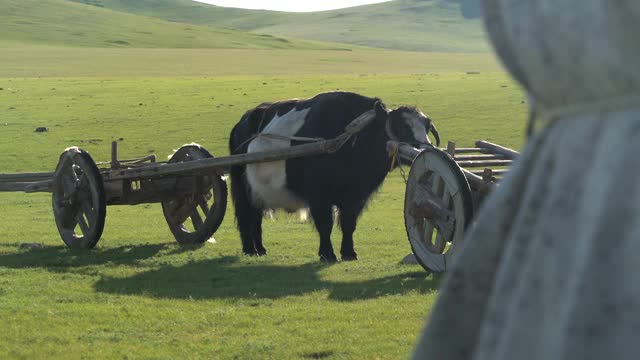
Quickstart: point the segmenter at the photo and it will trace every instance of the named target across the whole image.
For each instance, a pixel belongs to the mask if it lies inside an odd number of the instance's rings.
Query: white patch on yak
[[[250,164],[246,165],[246,177],[252,192],[252,196],[254,204],[263,208],[276,209],[280,208],[292,211],[305,207],[305,202],[287,189],[286,168],[285,161],[274,161],[274,162]],[[263,129],[262,133],[266,133],[287,136],[294,136],[301,128],[310,109],[298,110],[294,108],[287,113],[276,117]],[[248,153],[259,152],[291,147],[291,141],[260,136],[250,142],[248,146]]]
[[[427,134],[428,129],[426,129],[425,122],[426,116],[420,112],[419,115],[407,114],[403,114],[403,116],[410,128],[413,134],[414,140],[420,143],[426,143],[424,142],[430,143]]]

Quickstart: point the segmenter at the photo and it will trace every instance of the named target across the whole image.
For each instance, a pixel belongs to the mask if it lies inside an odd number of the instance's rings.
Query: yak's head
[[[393,110],[389,110],[380,102],[376,102],[375,107],[376,114],[378,118],[385,116],[386,119],[385,130],[388,137],[393,140],[409,144],[417,148],[423,148],[432,144],[428,136],[428,132],[432,133],[436,142],[436,146],[440,146],[440,140],[439,133],[429,117],[415,107],[401,106]]]

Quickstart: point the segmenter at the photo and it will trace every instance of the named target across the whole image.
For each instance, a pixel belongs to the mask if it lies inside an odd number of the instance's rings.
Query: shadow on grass
[[[145,259],[151,258],[163,250],[177,248],[173,243],[161,244],[130,245],[113,248],[98,248],[90,250],[73,250],[63,246],[59,246],[36,248],[25,250],[21,250],[18,252],[0,255],[0,266],[11,268],[46,268],[50,270],[57,271],[63,270],[69,268],[108,264],[121,265],[131,265]],[[194,250],[194,247],[182,247],[171,253]],[[19,243],[14,245],[18,247]]]
[[[242,299],[275,299],[290,296],[295,296],[317,291],[329,290],[329,299],[344,301],[364,300],[389,295],[400,295],[414,291],[421,293],[437,290],[439,279],[432,277],[426,278],[426,273],[422,271],[412,272],[391,276],[360,281],[330,281],[322,279],[319,275],[319,271],[326,268],[324,264],[312,263],[290,266],[281,266],[269,264],[237,264],[238,257],[227,256],[220,258],[195,262],[180,266],[166,266],[125,278],[103,278],[94,285],[97,291],[109,293],[132,295],[141,295],[162,298],[204,299],[219,298]]]
[[[128,277],[109,277],[102,275],[100,280],[95,283],[95,290],[106,293],[147,296],[159,298],[196,299],[226,298],[233,299],[275,299],[290,296],[297,296],[318,291],[328,291],[330,300],[352,301],[413,292],[424,293],[437,290],[439,278],[430,277],[423,271],[411,271],[392,276],[356,281],[333,281],[322,279],[320,272],[329,266],[318,262],[295,265],[260,264],[260,258],[254,264],[239,263],[237,256],[225,256],[219,258],[190,262],[176,266],[164,264],[146,264],[153,269],[137,273]],[[81,271],[81,267],[107,265],[139,265],[141,261],[152,258],[162,252],[162,257],[195,250],[194,246],[178,247],[172,243],[158,244],[129,245],[112,248],[99,248],[89,251],[71,250],[63,246],[36,248],[0,255],[0,267],[19,269],[28,268],[40,268],[59,273]],[[94,269],[91,274],[100,273],[100,269]]]

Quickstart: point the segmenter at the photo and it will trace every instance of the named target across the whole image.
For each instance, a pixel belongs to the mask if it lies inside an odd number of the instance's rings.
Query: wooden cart
[[[101,238],[108,205],[133,205],[145,203],[161,203],[168,226],[179,244],[201,244],[213,235],[220,225],[225,215],[227,202],[227,186],[223,177],[229,166],[283,160],[294,158],[333,153],[371,122],[373,113],[369,111],[354,119],[338,137],[271,151],[214,158],[207,150],[196,144],[185,145],[175,152],[167,162],[157,162],[155,156],[119,161],[117,154],[117,143],[112,143],[111,161],[97,164],[86,151],[76,147],[67,148],[61,155],[54,172],[42,173],[0,174],[0,191],[47,192],[52,193],[52,205],[55,221],[62,240],[69,248],[86,249],[93,248]],[[411,247],[417,259],[426,269],[436,272],[444,272],[451,257],[463,239],[464,232],[483,197],[488,193],[518,153],[510,149],[482,141],[476,143],[476,148],[457,148],[450,142],[446,151],[433,147],[417,149],[409,145],[390,141],[388,145],[389,152],[413,162],[407,182],[404,213],[406,230]]]
[[[214,158],[207,150],[196,144],[185,145],[175,152],[167,162],[157,162],[155,156],[120,161],[117,157],[117,143],[113,141],[111,162],[96,164],[87,152],[77,147],[68,148],[61,155],[54,172],[42,173],[0,174],[0,191],[52,192],[52,205],[55,221],[62,239],[69,248],[92,249],[100,239],[104,227],[107,205],[133,205],[145,203],[161,203],[166,221],[177,242],[181,244],[193,244],[202,243],[209,239],[219,227],[225,215],[227,202],[227,186],[223,176],[230,166],[244,164],[275,161],[316,155],[333,153],[372,121],[374,114],[373,110],[364,113],[352,121],[341,135],[333,139],[323,140],[266,152],[243,154]]]
[[[410,244],[417,261],[427,270],[433,272],[445,272],[447,265],[464,239],[465,229],[471,224],[474,214],[482,200],[491,190],[506,171],[508,166],[519,156],[519,152],[485,141],[477,141],[475,148],[456,148],[455,143],[449,142],[447,149],[430,148],[418,149],[408,145],[390,141],[387,150],[395,152],[404,159],[412,162],[405,193],[404,212],[405,226]]]

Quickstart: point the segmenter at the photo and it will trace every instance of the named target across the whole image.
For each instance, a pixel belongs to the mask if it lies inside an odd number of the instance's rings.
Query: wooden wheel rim
[[[473,207],[471,191],[466,178],[457,164],[447,153],[435,148],[425,150],[418,155],[412,164],[407,183],[404,213],[407,235],[412,249],[418,261],[424,268],[434,272],[444,272],[453,255],[464,239],[464,231],[473,216]]]
[[[216,174],[198,176],[197,181],[197,189],[187,196],[170,200],[162,203],[163,212],[168,225],[177,242],[181,244],[195,244],[202,243],[209,239],[218,228],[222,222],[226,211],[227,191],[226,183],[220,175]],[[170,157],[169,163],[189,161],[213,157],[208,151],[198,145],[184,145]]]
[[[76,249],[89,249],[94,247],[99,240],[103,231],[106,214],[106,204],[102,178],[95,163],[88,153],[81,149],[74,147],[66,150],[61,154],[54,177],[54,184],[52,194],[52,206],[57,227],[62,239],[68,247]]]

